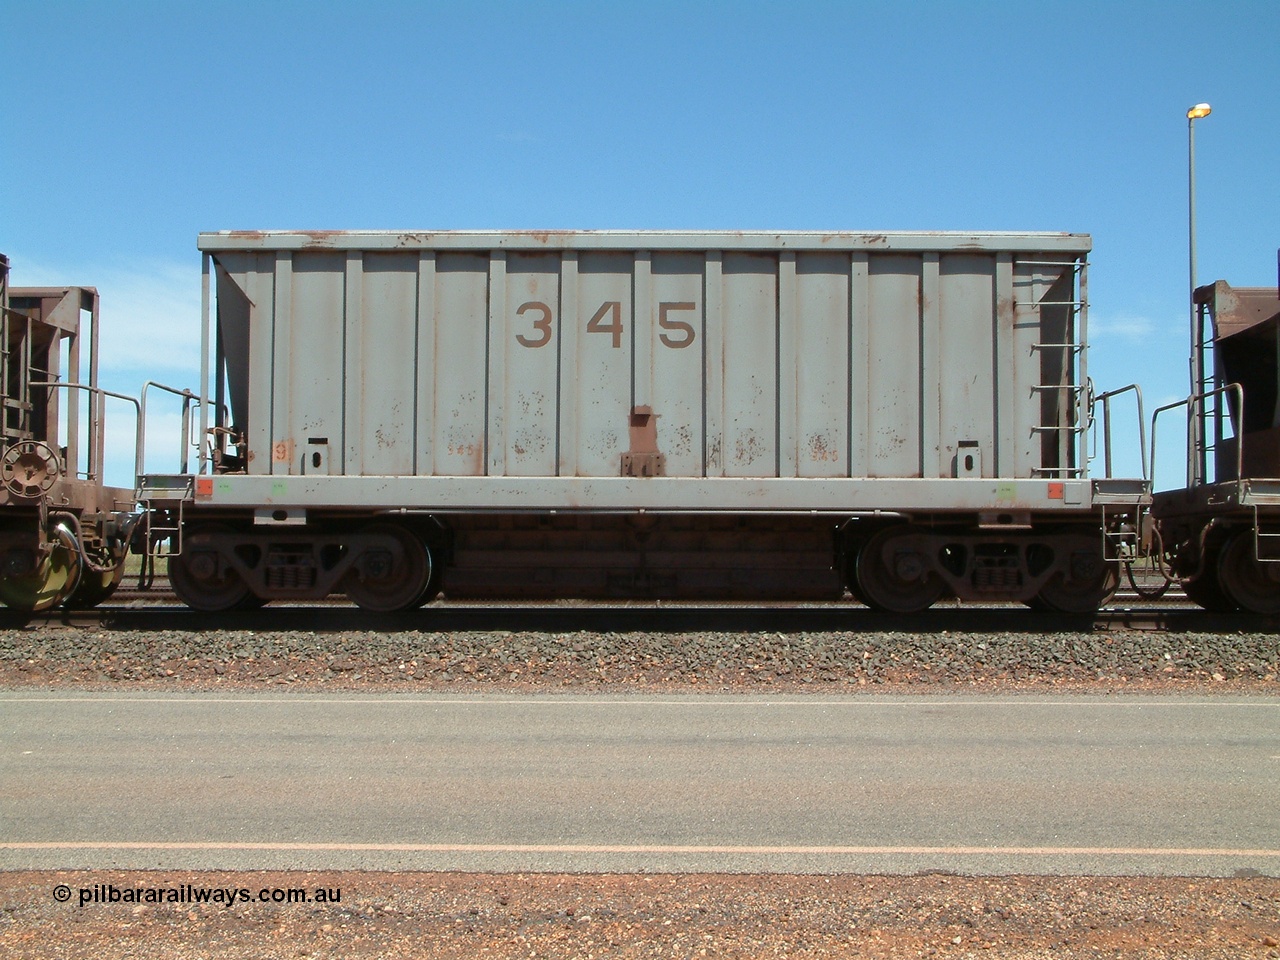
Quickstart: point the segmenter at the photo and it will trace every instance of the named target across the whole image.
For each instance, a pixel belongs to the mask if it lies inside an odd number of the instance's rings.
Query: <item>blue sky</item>
[[[104,3],[19,0],[6,6],[0,151],[0,249],[11,256],[15,284],[82,283],[103,291],[104,385],[133,393],[146,375],[193,385],[197,366],[200,230],[302,228],[327,229],[572,228],[1060,230],[1092,233],[1090,371],[1101,389],[1138,379],[1151,407],[1187,393],[1186,107],[1207,100],[1215,112],[1197,125],[1199,280],[1273,286],[1280,235],[1280,74],[1276,66],[1280,3],[867,2],[429,3]]]

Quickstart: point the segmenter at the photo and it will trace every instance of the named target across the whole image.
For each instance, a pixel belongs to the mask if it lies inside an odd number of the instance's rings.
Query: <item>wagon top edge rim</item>
[[[932,231],[853,232],[789,231],[640,231],[585,230],[371,231],[232,230],[200,233],[197,246],[204,252],[247,250],[423,250],[444,249],[482,251],[505,250],[612,250],[625,251],[678,250],[841,251],[1019,253],[1087,253],[1093,248],[1091,235],[1078,233],[994,231],[988,232]]]

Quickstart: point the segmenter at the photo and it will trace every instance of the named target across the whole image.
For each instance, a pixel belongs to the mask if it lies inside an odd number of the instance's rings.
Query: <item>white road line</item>
[[[0,842],[0,850],[102,850],[348,852],[469,853],[608,854],[831,855],[887,855],[1074,856],[1167,857],[1231,857],[1280,858],[1279,849],[1109,847],[881,846],[627,845],[567,844],[464,844],[244,842],[196,841],[185,842],[143,841],[60,841],[56,842]]]

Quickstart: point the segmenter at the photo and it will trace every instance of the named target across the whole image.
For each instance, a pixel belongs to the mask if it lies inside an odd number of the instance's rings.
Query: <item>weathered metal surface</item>
[[[1230,435],[1209,441],[1215,446],[1216,476],[1219,481],[1234,480],[1240,458],[1243,477],[1280,477],[1280,392],[1276,389],[1280,378],[1280,292],[1275,288],[1233,288],[1224,280],[1195,290],[1196,303],[1206,305],[1212,321],[1215,385],[1240,384],[1242,404],[1231,403],[1230,415],[1235,426]],[[1216,407],[1200,403],[1196,411],[1206,419],[1203,437],[1214,437],[1216,432],[1208,421]],[[1227,400],[1234,401],[1237,394],[1230,393]]]
[[[1189,598],[1209,610],[1243,610],[1270,615],[1280,612],[1280,435],[1280,292],[1275,288],[1233,288],[1223,280],[1194,290],[1196,309],[1192,326],[1191,393],[1186,400],[1161,407],[1153,415],[1152,461],[1156,462],[1155,427],[1159,414],[1181,408],[1187,418],[1187,487],[1154,494],[1151,509],[1164,553],[1171,557],[1170,569]]]
[[[1276,288],[1236,288],[1221,280],[1213,284],[1200,287],[1195,292],[1195,302],[1209,306],[1216,339],[1220,340],[1269,321],[1273,323],[1280,322],[1280,297]]]
[[[618,478],[620,473],[655,483],[718,478],[833,481],[973,478],[990,480],[1081,479],[1077,403],[1085,372],[1077,278],[1090,245],[1088,237],[1068,234],[638,233],[235,233],[200,235],[217,268],[219,342],[224,350],[232,426],[247,433],[250,476],[436,477],[410,505],[453,499],[446,478]],[[533,498],[543,507],[590,508],[578,484],[548,483]],[[1021,506],[1087,508],[1088,493],[1076,505],[1038,495]],[[798,490],[775,507],[803,510],[806,495]],[[942,509],[954,501],[942,483],[928,492]],[[636,504],[674,499],[636,487]],[[705,507],[716,507],[714,485],[698,485]],[[768,509],[778,490],[762,483],[760,509]]]
[[[105,399],[114,395],[97,388],[98,294],[90,287],[19,288],[8,285],[8,259],[0,255],[0,439],[0,597],[6,605],[26,610],[47,609],[61,604],[92,605],[108,597],[119,581],[132,524],[133,491],[103,486]],[[81,339],[89,344],[88,381],[81,383]],[[79,415],[83,404],[89,415],[83,431]]]
[[[302,506],[332,510],[390,509],[417,506],[438,512],[596,510],[622,512],[635,510],[752,513],[817,511],[837,515],[876,510],[1045,511],[1086,515],[1092,510],[1089,481],[964,479],[660,478],[607,477],[591,478],[484,477],[395,477],[241,476],[197,477],[194,500],[198,507]]]
[[[97,391],[99,296],[92,287],[9,287],[6,309],[5,439],[10,441],[29,436],[59,444],[69,480],[78,475],[100,483],[105,450],[105,400]],[[80,383],[82,338],[87,336],[89,350],[88,385],[90,389],[87,403],[77,394],[51,384],[75,385]],[[86,405],[89,419],[87,437],[82,437],[79,422],[82,403]],[[87,330],[82,330],[82,314],[87,321]],[[88,440],[82,451],[81,440]]]
[[[441,586],[450,598],[520,597],[545,599],[566,596],[591,598],[669,596],[684,598],[758,600],[773,598],[821,600],[839,599],[844,586],[833,564],[832,526],[829,518],[809,514],[763,517],[745,528],[731,515],[521,515],[470,514],[448,518],[453,537],[450,562],[444,571]]]
[[[894,232],[726,231],[564,231],[235,231],[207,232],[200,235],[200,249],[211,252],[230,250],[542,250],[622,251],[649,250],[751,250],[772,251],[781,249],[922,252],[937,251],[1022,252],[1027,250],[1078,253],[1092,249],[1088,234],[1002,231],[975,233],[935,231]]]

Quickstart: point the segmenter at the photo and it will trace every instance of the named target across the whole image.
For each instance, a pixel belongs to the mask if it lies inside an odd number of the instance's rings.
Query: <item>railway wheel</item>
[[[1226,593],[1220,580],[1220,559],[1222,551],[1220,547],[1214,545],[1206,548],[1202,569],[1196,577],[1180,580],[1180,586],[1187,598],[1207,611],[1224,613],[1239,610],[1239,604]]]
[[[79,553],[58,540],[53,542],[48,552],[34,564],[33,569],[23,575],[0,578],[0,599],[10,608],[25,612],[39,612],[51,609],[65,601],[76,588],[82,565]]]
[[[1070,614],[1086,614],[1095,612],[1113,597],[1120,583],[1119,562],[1107,562],[1099,548],[1072,549],[1067,571],[1058,573],[1042,586],[1036,597],[1035,608]]]
[[[847,544],[844,561],[844,578],[845,584],[853,598],[864,606],[869,604],[858,583],[857,570],[857,562],[859,554],[865,545],[864,541],[861,540]]]
[[[105,602],[115,591],[124,578],[125,564],[123,556],[117,565],[103,572],[84,569],[79,582],[67,602],[69,607],[79,609],[91,608]]]
[[[888,528],[872,536],[858,552],[855,572],[857,589],[850,591],[874,610],[897,613],[913,613],[923,611],[945,595],[947,586],[941,578],[929,570],[929,562],[910,535],[899,529]]]
[[[171,586],[180,601],[193,609],[208,612],[222,612],[246,607],[254,601],[255,595],[239,574],[225,563],[211,540],[214,535],[227,532],[227,528],[220,525],[209,525],[188,531],[184,537],[183,552],[168,559],[168,574]]]
[[[1180,581],[1181,588],[1188,599],[1207,611],[1223,613],[1237,612],[1239,605],[1227,595],[1219,581],[1216,571],[1212,572],[1207,571],[1197,578]]]
[[[442,571],[441,565],[434,562],[429,545],[427,546],[428,562],[431,566],[431,573],[429,577],[427,586],[414,603],[413,607],[423,607],[437,599],[442,591],[441,585]]]
[[[1267,614],[1280,613],[1280,563],[1259,561],[1256,556],[1256,546],[1253,529],[1237,532],[1221,551],[1218,564],[1218,580],[1224,594],[1246,611]]]
[[[374,544],[364,549],[351,572],[346,575],[342,584],[348,598],[363,609],[375,612],[391,612],[412,609],[425,600],[432,582],[433,563],[429,551],[421,539],[406,528],[390,523],[373,523],[360,531],[364,536],[377,539]]]

